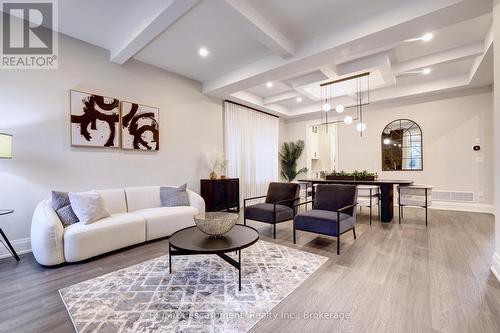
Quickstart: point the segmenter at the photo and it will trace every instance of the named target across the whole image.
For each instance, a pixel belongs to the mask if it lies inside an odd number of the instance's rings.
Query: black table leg
[[[172,258],[172,254],[171,256],[172,250],[170,243],[169,246],[169,271],[171,275],[172,271],[172,262],[171,264]]]
[[[394,209],[393,205],[394,201],[394,195],[393,184],[380,184],[381,196],[381,207],[380,205],[381,213],[381,221],[387,223],[392,221],[394,213]]]
[[[238,280],[240,288],[240,292],[241,290],[241,251],[242,250],[238,251],[238,261],[240,264],[238,270],[238,276],[239,274]],[[426,211],[427,213],[427,208]],[[426,222],[427,224],[427,219]]]
[[[4,240],[5,240],[7,248],[17,261],[20,261],[20,259],[10,242],[5,234],[1,228],[0,229],[0,233]]]

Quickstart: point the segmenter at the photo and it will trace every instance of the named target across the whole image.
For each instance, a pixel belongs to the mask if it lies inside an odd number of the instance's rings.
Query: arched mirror
[[[382,156],[382,171],[411,171],[423,169],[423,156],[422,133],[420,126],[411,120],[405,119],[400,119],[392,122],[385,127],[381,136]]]

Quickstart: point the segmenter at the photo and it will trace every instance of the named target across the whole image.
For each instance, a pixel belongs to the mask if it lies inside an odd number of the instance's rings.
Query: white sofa
[[[89,224],[76,223],[64,228],[51,204],[51,199],[44,200],[38,204],[34,212],[31,228],[31,242],[33,254],[38,262],[43,265],[50,266],[60,264],[64,262],[76,262],[118,249],[151,240],[168,236],[180,229],[194,225],[193,216],[199,212],[205,212],[205,202],[200,196],[191,190],[187,190],[190,206],[170,207],[161,207],[160,194],[160,186],[150,186],[146,187],[131,187],[120,189],[98,190],[104,200],[111,216]]]

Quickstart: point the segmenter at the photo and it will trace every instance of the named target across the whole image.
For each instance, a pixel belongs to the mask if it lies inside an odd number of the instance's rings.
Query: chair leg
[[[355,240],[356,238],[355,227],[353,227],[352,231],[353,229],[353,234]]]
[[[369,209],[369,222],[371,226],[372,224],[372,207],[370,204]]]
[[[293,229],[293,243],[296,244],[296,230],[294,226]]]
[[[399,224],[401,224],[401,213],[402,215],[401,209],[401,205],[399,205],[399,215],[398,213],[399,217]]]
[[[341,254],[340,253],[340,236],[341,235],[337,236],[337,255]]]
[[[246,218],[244,218],[244,225],[246,226],[247,225],[246,220]]]
[[[425,207],[425,221],[427,227],[428,225],[428,207]]]
[[[273,234],[273,239],[276,239],[276,223],[274,223]]]

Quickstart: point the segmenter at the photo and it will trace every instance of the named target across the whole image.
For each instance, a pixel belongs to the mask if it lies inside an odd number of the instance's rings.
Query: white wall
[[[500,166],[500,146],[499,142],[500,138],[500,84],[498,84],[500,81],[500,43],[494,43],[494,81],[497,82],[494,86],[494,110],[492,119],[494,131],[494,154],[491,155],[494,157],[494,166],[496,171]],[[497,171],[494,175],[495,203],[496,216],[495,219],[495,235],[496,250],[493,256],[491,269],[500,282],[500,178]],[[495,0],[493,7],[493,31],[494,39],[500,40],[500,0]]]
[[[110,64],[108,52],[76,40],[60,36],[59,70],[2,71],[0,78],[0,130],[14,134],[13,160],[0,160],[0,208],[11,208],[16,210],[15,214],[0,217],[0,225],[7,234],[22,250],[30,231],[31,216],[36,203],[49,195],[52,189],[69,190],[73,191],[141,185],[180,184],[186,181],[192,189],[199,190],[199,177],[206,177],[208,172],[202,156],[207,149],[223,150],[222,131],[222,106],[221,101],[203,96],[200,84],[190,80],[133,60],[123,65]],[[119,150],[92,148],[75,148],[70,146],[69,89],[76,89],[160,107],[160,152],[127,152]]]
[[[411,179],[418,183],[433,184],[437,190],[471,191],[484,193],[483,197],[477,199],[477,210],[492,210],[493,198],[492,122],[492,98],[491,87],[487,87],[468,91],[450,94],[444,97],[421,98],[398,102],[370,105],[363,114],[368,129],[361,138],[353,125],[347,126],[342,124],[338,126],[339,140],[338,164],[340,170],[352,171],[365,169],[379,174],[379,178],[394,179]],[[381,155],[380,136],[387,123],[400,118],[408,118],[415,121],[421,126],[423,133],[424,171],[389,172],[381,170]],[[304,139],[306,125],[320,122],[319,117],[314,119],[288,120],[285,127],[285,141]],[[482,147],[481,152],[473,152],[472,147],[475,143],[476,138],[480,139]],[[484,157],[484,163],[476,163],[476,157]],[[300,164],[306,163],[304,155]]]

